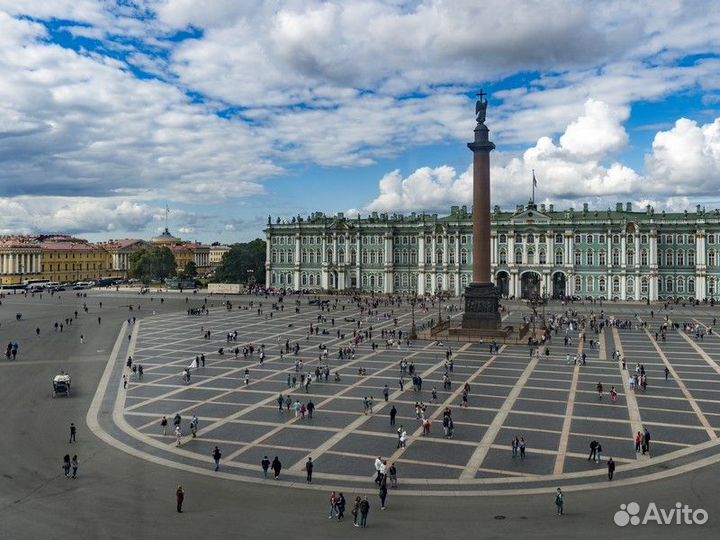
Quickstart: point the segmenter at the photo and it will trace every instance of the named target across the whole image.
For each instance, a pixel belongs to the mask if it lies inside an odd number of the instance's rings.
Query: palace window
[[[606,258],[606,252],[604,251],[599,251],[598,255],[599,263],[600,266],[606,266],[607,262]]]
[[[601,244],[605,244],[606,242],[606,238],[604,234],[600,234],[602,235],[599,235],[599,243]]]
[[[520,234],[516,234],[515,237],[515,243],[520,244],[522,243],[522,235]]]
[[[448,253],[448,263],[454,265],[455,263],[455,254],[454,250],[450,250]]]
[[[588,244],[592,244],[593,242],[593,235],[588,233],[586,241]]]
[[[600,293],[604,293],[606,290],[606,280],[604,277],[600,277],[598,281],[599,287],[599,291]]]
[[[614,244],[618,244],[620,242],[619,237],[619,235],[613,235],[612,238],[612,243]]]
[[[534,243],[534,235],[531,233],[530,232],[527,236],[527,243],[530,244]]]
[[[443,252],[442,250],[438,250],[436,253],[436,264],[442,264],[443,260]]]
[[[338,264],[344,264],[345,262],[345,251],[344,249],[340,249],[339,251],[338,249]]]
[[[669,250],[665,252],[665,262],[666,266],[671,267],[673,266],[673,250]]]
[[[685,291],[685,282],[683,278],[678,276],[677,280],[676,289],[678,293],[684,293]]]
[[[642,234],[640,238],[641,243],[646,244],[648,242],[648,238],[647,235]]]
[[[563,250],[559,249],[555,251],[555,265],[562,265],[563,263]]]
[[[539,264],[543,265],[547,264],[546,252],[544,250],[540,250],[539,255]]]
[[[626,252],[626,264],[631,266],[635,264],[634,261],[634,251],[630,250]]]
[[[535,263],[534,252],[532,249],[529,249],[527,255],[527,264],[531,265]]]
[[[428,265],[432,264],[432,253],[428,251],[425,255],[425,264],[429,264]]]
[[[562,234],[556,234],[555,237],[555,243],[562,244],[563,240],[563,238]]]
[[[620,264],[620,255],[619,250],[615,249],[612,253],[612,263],[615,267],[616,266]]]
[[[540,234],[539,237],[539,243],[543,244],[546,243],[546,236],[544,234]]]
[[[648,262],[648,254],[647,250],[643,249],[641,252],[640,257],[640,261],[641,265],[646,266],[647,266]]]
[[[708,266],[710,266],[714,267],[716,264],[716,252],[711,250],[708,254]]]
[[[466,235],[462,235],[460,238],[461,240],[461,244],[463,245],[467,244],[467,237]],[[506,235],[502,234],[500,236],[500,243],[506,243]]]
[[[695,279],[691,277],[688,280],[688,292],[691,293],[695,293]]]
[[[612,281],[612,292],[615,296],[616,295],[620,294],[620,280],[618,277],[614,277]]]
[[[460,257],[460,261],[463,265],[467,264],[467,251],[462,249]],[[500,250],[500,264],[506,264],[506,260],[507,258],[505,250],[503,249],[504,250]]]
[[[688,252],[688,265],[691,266],[695,266],[696,262],[695,261],[695,252],[691,250],[691,251]]]
[[[593,276],[588,276],[587,281],[587,291],[590,292],[594,292],[594,280]]]
[[[715,244],[715,235],[713,234],[709,234],[707,238],[708,238],[708,244]]]
[[[507,238],[505,234],[500,234],[498,237],[498,242],[502,244],[504,244],[507,242]],[[466,242],[461,241],[461,243],[463,243],[464,244]],[[463,238],[465,238],[465,236],[460,237]]]
[[[522,264],[522,251],[520,250],[516,250],[515,255],[515,264]]]
[[[594,254],[592,250],[588,250],[588,251],[586,255],[586,262],[588,266],[593,266],[594,264]]]
[[[674,285],[672,277],[668,276],[665,281],[665,290],[668,294],[673,292],[673,285]]]
[[[635,285],[634,278],[630,276],[627,279],[626,285],[627,293],[631,295],[633,295],[635,291]]]
[[[411,251],[410,254],[410,264],[415,265],[417,264],[417,252],[415,251]]]
[[[678,250],[676,257],[676,265],[679,266],[685,266],[685,254],[682,250]]]
[[[581,243],[581,239],[580,235],[575,235],[574,239],[574,243],[577,244]]]
[[[400,262],[401,257],[400,252],[396,251],[394,254],[394,262],[395,264],[399,264],[401,261]]]
[[[580,293],[582,288],[582,279],[580,276],[576,276],[575,279],[574,287],[575,293]]]
[[[580,265],[581,263],[581,252],[579,251],[575,251],[574,254],[574,264],[576,265]]]

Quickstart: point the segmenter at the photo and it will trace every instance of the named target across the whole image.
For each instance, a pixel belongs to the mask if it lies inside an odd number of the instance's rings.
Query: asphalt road
[[[644,485],[568,493],[565,517],[556,517],[552,491],[543,496],[475,497],[442,498],[389,496],[387,510],[380,512],[377,497],[372,497],[368,531],[356,531],[349,522],[339,523],[327,519],[327,494],[311,490],[287,489],[215,479],[153,464],[116,450],[89,433],[85,424],[85,416],[123,320],[129,316],[128,304],[143,305],[137,315],[185,310],[184,298],[170,297],[161,305],[158,297],[96,297],[93,292],[84,300],[67,291],[60,300],[45,295],[41,298],[5,297],[0,308],[0,342],[19,341],[20,353],[16,362],[0,361],[0,401],[2,424],[0,447],[0,538],[207,538],[338,538],[345,534],[363,534],[378,538],[608,538],[716,538],[720,529],[720,506],[717,481],[720,464]],[[645,525],[617,527],[612,519],[620,504],[633,501],[670,509],[678,502],[708,511],[709,521],[704,525]],[[60,368],[73,375],[73,395],[69,398],[50,398],[51,380]],[[79,479],[69,481],[62,476],[61,459],[65,453],[76,453],[80,459]],[[181,483],[186,490],[185,513],[176,514],[174,490]],[[61,333],[53,331],[53,322],[73,315],[76,308],[80,317]],[[72,420],[78,427],[78,443],[68,445],[68,426]],[[89,314],[83,314],[82,301],[88,302]],[[15,312],[23,312],[22,321],[15,321]],[[85,343],[80,344],[80,333],[85,335]]]

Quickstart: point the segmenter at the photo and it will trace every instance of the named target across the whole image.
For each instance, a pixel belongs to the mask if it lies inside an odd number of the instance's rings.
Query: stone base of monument
[[[491,283],[471,283],[465,290],[465,310],[462,320],[461,328],[465,330],[496,330],[500,328],[501,324],[501,317],[499,311],[499,300],[500,296],[499,291],[495,285]]]

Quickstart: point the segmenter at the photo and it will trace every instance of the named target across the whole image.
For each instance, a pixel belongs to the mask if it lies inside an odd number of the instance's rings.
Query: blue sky
[[[487,123],[496,146],[492,170],[494,203],[508,209],[528,201],[532,169],[539,180],[537,200],[563,206],[613,207],[617,200],[669,210],[720,205],[717,189],[720,169],[720,13],[710,1],[623,2],[462,0],[320,2],[314,1],[74,0],[0,1],[0,234],[62,232],[94,239],[153,236],[164,224],[164,205],[170,205],[170,228],[175,235],[204,242],[249,240],[260,234],[268,215],[286,218],[316,211],[365,215],[370,212],[446,212],[452,204],[470,204],[470,154],[465,145],[472,135],[475,92],[482,88],[491,95]]]

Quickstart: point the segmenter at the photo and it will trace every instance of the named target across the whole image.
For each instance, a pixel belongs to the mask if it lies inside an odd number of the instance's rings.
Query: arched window
[[[280,251],[279,254],[279,262],[281,263],[285,263],[285,253],[284,251]]]
[[[587,251],[586,257],[587,265],[589,266],[593,266],[594,264],[594,256],[593,249],[592,251],[591,249]]]
[[[454,265],[455,263],[455,251],[453,250],[449,250],[448,255],[448,264]]]
[[[612,291],[614,295],[620,294],[620,281],[619,277],[614,277],[612,280]]]
[[[503,244],[507,243],[507,238],[505,234],[500,234],[499,237],[499,243]]]
[[[426,274],[425,283],[426,288],[426,292],[430,292],[432,285],[432,279],[430,274]]]
[[[696,265],[695,258],[695,252],[691,250],[691,251],[688,252],[688,265],[690,266],[694,266]]]
[[[363,249],[361,257],[362,263],[364,265],[368,264],[368,252],[364,249]]]
[[[633,277],[629,276],[627,279],[626,284],[626,288],[627,292],[629,295],[633,295],[635,291],[635,282]]]
[[[615,267],[616,266],[620,264],[620,255],[619,250],[615,249],[612,252],[612,263]]]
[[[546,238],[545,234],[540,234],[539,237],[539,243],[542,244],[546,243]]]
[[[626,254],[626,264],[632,267],[635,263],[634,262],[634,251],[632,250],[628,250]]]
[[[363,287],[367,287],[368,283],[368,277],[367,275],[363,275],[362,278],[362,285]]]
[[[394,262],[395,264],[399,264],[401,261],[401,254],[399,251],[395,251],[394,254]]]
[[[716,264],[716,256],[715,251],[711,250],[708,254],[708,266],[713,266],[713,268]]]
[[[461,285],[463,288],[467,286],[468,282],[468,276],[465,274],[464,273],[461,277]]]
[[[373,275],[372,274],[369,278],[369,280],[370,288],[373,289],[375,288],[375,276]]]
[[[601,266],[606,266],[607,262],[606,257],[606,252],[604,251],[599,251],[598,254],[598,264]]]
[[[327,257],[326,262],[331,263],[333,258],[333,253],[332,249],[331,249],[327,251]]]
[[[648,285],[648,279],[646,278],[642,278],[641,281],[641,294],[647,295],[649,290]]]
[[[500,261],[500,264],[506,264],[506,258],[507,260],[506,252],[503,248],[502,250],[501,248],[499,257]],[[467,264],[467,252],[466,250],[462,250],[460,256],[460,261],[463,265]]]
[[[580,264],[581,266],[581,252],[579,251],[575,251],[574,254],[574,264],[579,266]]]
[[[613,235],[612,238],[612,243],[614,244],[618,244],[620,240],[618,235]]]
[[[535,263],[534,252],[534,250],[530,249],[529,248],[527,255],[527,264],[531,265]]]
[[[547,260],[546,253],[544,250],[540,250],[539,255],[539,264],[543,265],[547,264]]]
[[[343,249],[339,249],[338,252],[338,264],[344,264],[345,262],[345,250]]]
[[[412,265],[416,265],[417,263],[417,252],[415,251],[411,251],[410,254],[410,264]]]
[[[680,267],[685,265],[685,252],[684,252],[680,250],[679,249],[676,255],[676,265]]]
[[[594,280],[593,276],[588,276],[587,281],[587,291],[590,292],[594,292]]]
[[[665,262],[666,266],[671,267],[673,266],[673,251],[668,249],[665,253]]]
[[[667,293],[672,293],[673,291],[673,278],[669,276],[667,276],[665,282],[665,289]]]
[[[277,252],[273,251],[271,255],[271,259],[272,263],[276,263],[277,261]]]
[[[402,253],[402,260],[403,264],[407,265],[409,262],[409,252],[405,250]]]
[[[576,276],[574,285],[575,293],[580,293],[582,289],[582,279],[580,276]]]
[[[695,293],[695,279],[692,277],[691,276],[688,280],[688,292],[691,293]]]
[[[437,290],[442,290],[444,289],[443,284],[443,277],[442,275],[438,275],[437,278]]]
[[[430,251],[426,251],[425,256],[425,264],[429,265],[432,264],[432,254]]]
[[[648,262],[648,253],[646,249],[642,249],[640,255],[640,261],[641,265],[646,266],[647,266]]]
[[[522,264],[522,251],[519,249],[515,251],[515,264]]]
[[[522,235],[520,234],[516,234],[515,237],[515,243],[520,244],[522,243]]]
[[[563,263],[563,249],[559,249],[555,251],[555,265],[562,265]]]
[[[676,291],[679,293],[684,293],[685,291],[685,281],[683,277],[678,277],[677,280],[676,287]]]
[[[309,277],[309,284],[310,286],[314,286],[315,284],[315,280],[314,275],[311,274]]]
[[[438,250],[436,253],[436,264],[442,264],[443,260],[443,252],[442,250]]]
[[[600,293],[604,293],[606,290],[606,280],[604,277],[600,277],[598,281],[599,285],[599,291]]]
[[[534,235],[531,233],[530,232],[527,236],[527,243],[529,244],[534,243]]]
[[[370,264],[372,265],[376,264],[376,253],[375,251],[371,251],[369,257],[370,255]]]
[[[407,274],[403,274],[402,277],[402,286],[405,288],[407,288],[408,284],[408,276]]]
[[[563,242],[563,235],[561,234],[556,234],[555,237],[555,243],[560,244],[564,243]]]
[[[303,273],[302,275],[301,273],[301,284],[304,286],[306,286],[308,281],[308,277],[307,274]]]

